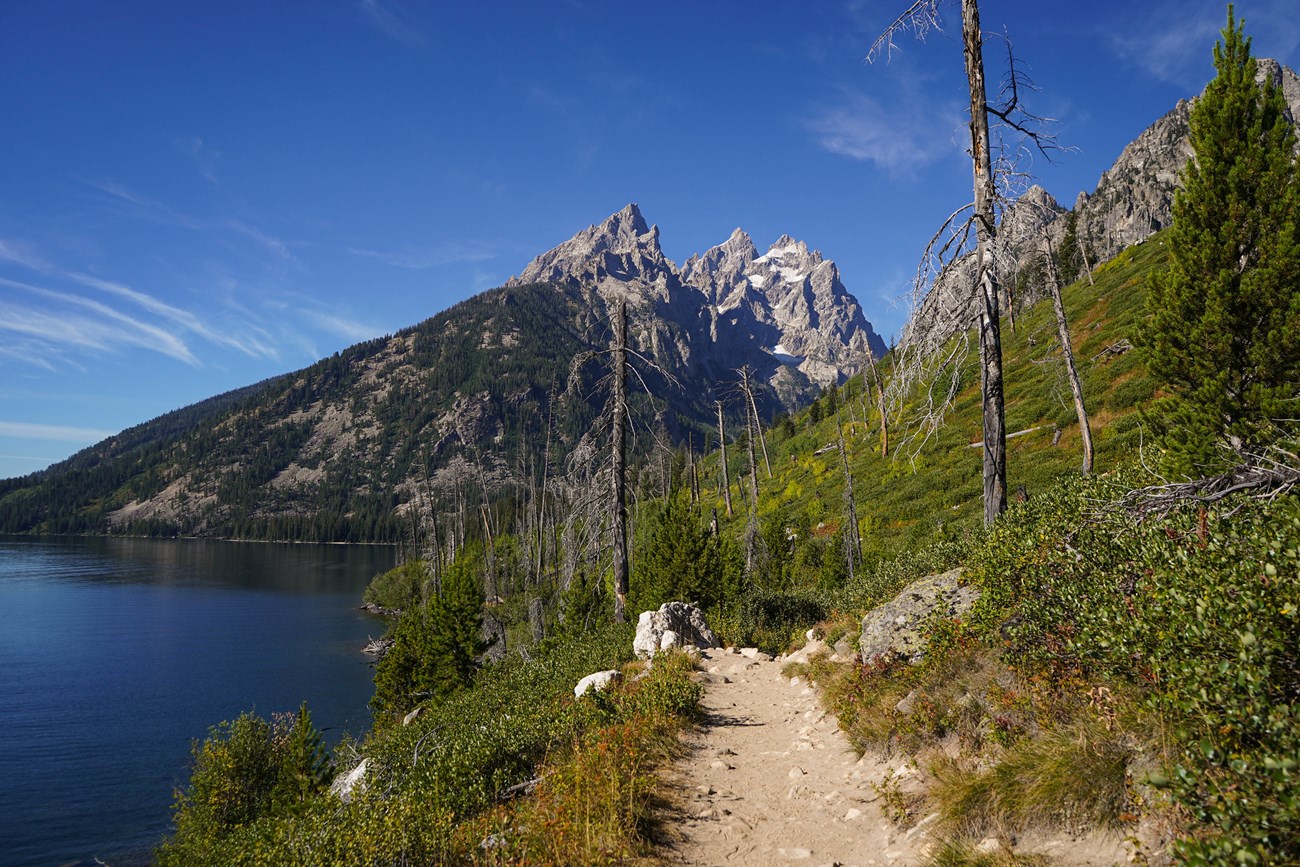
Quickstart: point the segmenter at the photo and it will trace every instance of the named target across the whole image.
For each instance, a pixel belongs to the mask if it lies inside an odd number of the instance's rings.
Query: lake
[[[394,550],[383,546],[337,546],[107,538],[0,538],[0,762],[0,863],[11,866],[94,863],[95,857],[115,867],[148,862],[149,852],[167,830],[173,790],[187,781],[191,739],[204,737],[210,727],[252,708],[262,715],[296,710],[304,699],[331,746],[346,732],[359,736],[369,727],[372,668],[360,650],[368,635],[381,635],[385,624],[357,609],[367,580],[394,565]]]

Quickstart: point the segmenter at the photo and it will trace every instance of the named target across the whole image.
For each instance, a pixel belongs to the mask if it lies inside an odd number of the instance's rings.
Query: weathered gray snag
[[[626,606],[628,586],[627,515],[625,492],[626,438],[626,385],[627,349],[626,303],[619,299],[614,311],[612,359],[611,366],[613,394],[612,429],[612,484],[611,492],[613,503],[613,564],[615,599],[614,621],[621,623],[626,622]]]
[[[976,233],[975,276],[983,301],[978,323],[981,358],[981,390],[983,410],[983,494],[985,526],[991,525],[1006,508],[1006,455],[999,299],[999,278],[995,253],[997,234],[997,193],[993,169],[981,34],[977,0],[961,0],[964,63],[968,81],[974,197],[970,221]],[[868,59],[893,48],[893,35],[909,29],[920,36],[938,25],[938,7],[942,0],[915,0],[874,43]],[[1042,148],[1039,138],[1010,116],[1019,108],[1014,70],[1011,77],[1011,99],[1008,105],[995,111],[1002,122],[1030,136]],[[945,230],[964,211],[962,207],[945,221]],[[956,236],[963,237],[969,225]]]
[[[877,407],[880,417],[881,443],[881,457],[887,457],[889,452],[887,405],[884,388],[872,350],[868,343],[866,352],[869,371],[876,388]]]
[[[719,399],[715,403],[717,411],[720,451],[720,484],[723,494],[727,517],[732,517],[732,507],[726,449],[725,428],[722,403]]]
[[[1068,323],[1062,301],[1062,289],[1050,236],[1044,226],[1042,231],[1046,249],[1046,265],[1049,279],[1048,281],[1058,328],[1058,335],[1067,369],[1067,374],[1079,423],[1083,449],[1082,474],[1089,475],[1093,464],[1093,447],[1089,419],[1085,405],[1083,392],[1072,348]]]
[[[753,430],[757,431],[765,465],[769,479],[774,478],[766,446],[765,437],[762,431],[761,424],[757,410],[751,382],[751,372],[747,364],[737,371],[742,375],[741,386],[747,405],[747,413],[749,414]]]
[[[850,583],[854,579],[856,564],[861,561],[861,542],[853,488],[853,476],[847,458],[847,451],[838,412],[836,418],[837,444],[845,480],[846,521],[848,525],[845,539]]]
[[[983,410],[983,438],[984,523],[988,527],[1006,508],[1006,454],[998,280],[994,252],[997,230],[995,210],[996,193],[992,165],[979,12],[976,0],[962,0],[964,57],[970,93],[971,151],[973,157],[978,279],[982,290],[984,306],[980,321],[981,387]]]

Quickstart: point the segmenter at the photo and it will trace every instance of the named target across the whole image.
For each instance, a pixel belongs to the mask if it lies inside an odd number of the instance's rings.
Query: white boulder
[[[648,659],[658,653],[672,648],[693,645],[698,648],[709,648],[721,646],[718,639],[707,625],[698,607],[690,603],[678,602],[667,602],[656,611],[645,611],[640,614],[633,648],[638,657]]]
[[[621,672],[617,670],[607,670],[594,673],[585,677],[579,681],[574,690],[575,697],[579,698],[589,691],[597,692],[602,691],[621,678]]]

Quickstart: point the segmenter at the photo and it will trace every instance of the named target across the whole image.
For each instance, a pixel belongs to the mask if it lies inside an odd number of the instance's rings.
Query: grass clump
[[[1063,825],[1070,828],[1117,827],[1129,816],[1127,773],[1132,751],[1123,738],[1097,724],[1082,720],[1068,726],[1020,739],[987,768],[968,761],[940,758],[930,768],[935,780],[930,794],[947,827],[963,835],[978,836],[991,832],[1014,834],[1032,826]]]
[[[1048,860],[1040,856],[1014,854],[1005,850],[991,851],[984,851],[969,842],[962,840],[945,840],[940,843],[935,851],[925,863],[925,867],[1046,867]]]

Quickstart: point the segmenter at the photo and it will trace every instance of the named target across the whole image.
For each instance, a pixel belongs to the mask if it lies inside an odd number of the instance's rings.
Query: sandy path
[[[879,810],[873,785],[891,771],[885,763],[855,756],[834,720],[820,709],[815,690],[802,680],[782,676],[783,662],[751,650],[727,652],[719,649],[702,652],[705,723],[690,739],[691,754],[676,767],[673,783],[678,789],[682,815],[670,832],[669,863],[696,865],[882,865],[920,864],[926,836],[922,831],[909,834],[890,825]],[[801,659],[821,646],[815,641],[792,658]]]

